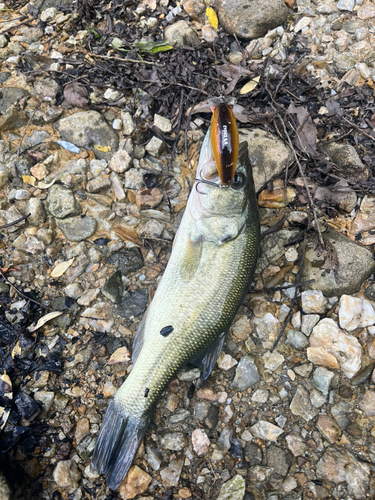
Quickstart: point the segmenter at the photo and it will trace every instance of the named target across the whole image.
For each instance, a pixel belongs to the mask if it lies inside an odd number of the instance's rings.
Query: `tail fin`
[[[126,413],[119,403],[113,398],[109,405],[104,418],[94,450],[91,463],[91,467],[101,474],[105,474],[108,486],[113,490],[117,489],[125,477],[131,465],[149,424],[151,416],[134,417]]]

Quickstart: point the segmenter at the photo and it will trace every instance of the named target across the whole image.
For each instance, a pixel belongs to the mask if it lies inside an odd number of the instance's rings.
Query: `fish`
[[[217,106],[212,107],[212,115],[210,131],[211,143],[213,154],[222,185],[225,186],[231,185],[235,172],[237,163],[239,143],[239,135],[235,116],[233,111],[233,107],[221,101]]]
[[[207,380],[222,349],[226,335],[252,281],[258,256],[260,234],[259,215],[247,143],[241,142],[234,181],[230,187],[222,188],[218,172],[212,177],[213,153],[209,128],[202,145],[197,171],[198,175],[188,199],[187,205],[175,238],[172,253],[154,296],[140,323],[134,339],[132,359],[134,365],[128,377],[109,403],[95,446],[90,469],[100,474],[105,474],[109,489],[116,490],[124,479],[147,429],[159,398],[166,387],[176,376],[180,369],[188,363],[202,368],[202,379]],[[210,172],[210,181],[206,180],[207,168]]]

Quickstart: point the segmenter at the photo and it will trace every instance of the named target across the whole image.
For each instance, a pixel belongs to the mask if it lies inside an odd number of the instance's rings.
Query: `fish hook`
[[[194,181],[197,181],[196,188],[197,192],[202,195],[206,195],[208,193],[203,193],[198,190],[198,185],[201,183],[207,184],[214,187],[221,189],[222,188],[226,188],[229,186],[225,185],[221,185],[216,183],[212,181],[208,181],[208,180],[202,178],[201,173],[201,171],[200,170],[199,177],[200,178],[194,178]]]

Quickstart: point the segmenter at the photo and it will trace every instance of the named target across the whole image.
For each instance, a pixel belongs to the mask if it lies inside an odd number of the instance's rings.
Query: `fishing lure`
[[[239,135],[236,120],[233,111],[233,107],[221,101],[217,106],[211,108],[213,113],[211,121],[211,125],[210,136],[212,149],[217,169],[221,182],[222,186],[231,186],[235,172],[238,157],[239,141]]]

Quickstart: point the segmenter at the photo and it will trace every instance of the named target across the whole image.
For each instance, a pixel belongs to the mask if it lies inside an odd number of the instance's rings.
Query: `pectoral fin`
[[[209,376],[214,367],[217,360],[222,350],[223,345],[226,337],[227,331],[224,331],[219,337],[208,349],[204,354],[192,360],[191,359],[191,364],[203,369],[203,380],[206,380]]]
[[[200,260],[202,252],[203,239],[201,236],[195,240],[189,239],[184,250],[184,252],[181,263],[180,272],[181,277],[186,281],[190,281],[193,277],[199,265]]]

